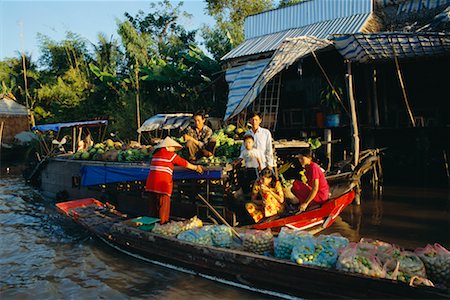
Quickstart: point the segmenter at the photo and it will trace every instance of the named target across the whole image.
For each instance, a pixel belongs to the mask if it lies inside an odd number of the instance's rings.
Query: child
[[[252,202],[246,204],[246,208],[256,223],[260,221],[264,217],[271,217],[280,214],[284,208],[284,196],[281,183],[277,180],[272,171],[268,166],[261,171],[259,179],[254,183],[252,193]]]
[[[156,146],[153,155],[150,166],[150,171],[146,183],[145,189],[149,194],[149,205],[150,215],[152,215],[155,210],[158,211],[160,219],[160,223],[163,224],[169,221],[170,209],[170,199],[173,186],[173,182],[172,178],[174,165],[178,165],[195,171],[199,173],[203,173],[203,167],[199,165],[193,165],[173,152],[182,149],[181,145],[169,137],[167,137]]]
[[[239,182],[243,189],[244,193],[250,192],[250,188],[252,183],[257,179],[259,173],[262,169],[266,167],[266,162],[265,157],[261,150],[253,148],[254,144],[254,138],[252,134],[248,134],[243,137],[244,143],[244,148],[242,149],[239,157],[234,163],[235,166],[239,165],[242,162],[244,162],[245,169],[240,172],[239,177]]]

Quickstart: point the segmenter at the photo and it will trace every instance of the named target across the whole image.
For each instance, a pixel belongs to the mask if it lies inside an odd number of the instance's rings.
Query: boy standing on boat
[[[150,165],[150,171],[146,183],[145,189],[149,194],[149,208],[151,216],[156,211],[159,213],[160,223],[163,224],[169,221],[170,211],[170,199],[173,187],[173,169],[175,165],[181,166],[188,169],[193,170],[199,173],[203,173],[203,167],[199,165],[194,165],[190,163],[176,154],[175,151],[182,149],[181,145],[167,136],[163,141],[158,144],[155,148]]]
[[[273,157],[272,138],[271,132],[268,129],[260,127],[261,121],[262,123],[262,118],[261,113],[257,112],[252,112],[249,116],[249,122],[252,126],[252,128],[244,134],[246,135],[251,134],[254,138],[254,147],[260,150],[264,155],[268,166],[272,169],[274,168],[275,164]],[[244,150],[244,144],[241,148],[241,151]]]
[[[242,188],[244,193],[250,192],[251,187],[253,183],[258,177],[259,172],[267,166],[266,160],[264,155],[262,151],[258,149],[254,148],[254,137],[250,134],[246,134],[243,138],[244,149],[241,149],[240,155],[238,159],[233,163],[236,166],[240,165],[243,161],[245,168],[239,172],[238,177],[239,182]]]

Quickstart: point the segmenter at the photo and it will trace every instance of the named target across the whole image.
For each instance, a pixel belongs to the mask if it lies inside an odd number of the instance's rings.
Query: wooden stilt
[[[356,110],[356,103],[354,95],[354,85],[352,71],[351,63],[349,60],[347,63],[348,89],[351,119],[352,145],[353,155],[354,156],[353,163],[355,167],[359,161],[360,143],[358,125]]]
[[[326,154],[328,162],[326,171],[330,171],[332,163],[331,164],[332,148],[332,142],[331,144],[332,137],[332,133],[331,129],[325,129],[324,132],[324,137],[326,144]]]
[[[373,68],[373,111],[374,121],[374,125],[378,127],[380,124],[379,116],[378,103],[377,84],[377,71],[375,65]]]

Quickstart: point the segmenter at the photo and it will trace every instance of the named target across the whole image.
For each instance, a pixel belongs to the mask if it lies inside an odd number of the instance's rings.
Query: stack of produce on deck
[[[98,143],[93,146],[89,147],[86,151],[78,151],[73,155],[73,159],[82,160],[112,161],[148,161],[151,157],[152,147],[148,146],[142,145],[136,142],[131,142],[126,145],[119,142],[115,142],[109,139],[101,143]]]
[[[162,235],[174,237],[178,235],[180,233],[184,231],[189,230],[196,228],[200,228],[203,226],[203,222],[195,216],[194,217],[188,220],[184,221],[170,221],[170,222],[163,225],[157,224],[155,226],[152,231],[154,233],[160,234]]]
[[[214,155],[210,157],[203,157],[196,161],[196,164],[201,164],[207,166],[215,166],[224,165],[231,162],[239,157],[240,152],[240,148],[242,143],[241,141],[237,141],[233,138],[239,138],[239,135],[243,133],[244,129],[240,128],[236,129],[235,125],[229,124],[225,129],[221,129],[217,131],[212,135],[212,139],[216,140],[216,147],[215,145]],[[186,148],[184,148],[177,153],[181,156],[186,159],[188,158],[188,153]],[[185,141],[183,137],[170,137],[179,143],[184,146],[185,145]]]
[[[321,235],[317,238],[308,233],[283,227],[275,239],[270,230],[257,230],[249,229],[238,232],[242,240],[239,244],[233,237],[231,229],[223,225],[214,225],[202,226],[195,217],[187,222],[172,222],[165,225],[156,225],[153,232],[171,236],[177,236],[178,239],[202,245],[214,246],[224,248],[231,248],[244,251],[293,261],[301,265],[308,265],[340,270],[345,272],[362,274],[368,276],[396,280],[412,285],[419,284],[433,286],[433,283],[450,286],[450,252],[439,244],[431,245],[418,249],[414,252],[406,251],[394,245],[377,240],[363,239],[358,243],[352,242],[338,234]]]

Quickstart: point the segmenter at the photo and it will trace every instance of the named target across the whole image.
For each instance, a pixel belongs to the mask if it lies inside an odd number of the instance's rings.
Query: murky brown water
[[[197,299],[269,299],[271,297],[228,286],[188,274],[143,262],[120,253],[110,248],[97,239],[93,239],[79,227],[56,212],[53,202],[42,198],[19,177],[11,176],[0,178],[0,277],[1,299],[59,299],[63,298],[76,299],[90,299],[94,298],[117,299],[131,298],[142,299],[185,299],[191,297]],[[385,189],[383,201],[369,194],[364,195],[361,206],[351,205],[344,211],[333,226],[325,233],[338,232],[352,240],[358,240],[362,237],[375,238],[395,243],[408,248],[424,246],[428,243],[438,242],[449,248],[450,244],[449,237],[450,219],[448,195],[447,191],[430,195],[430,191],[416,191]]]

